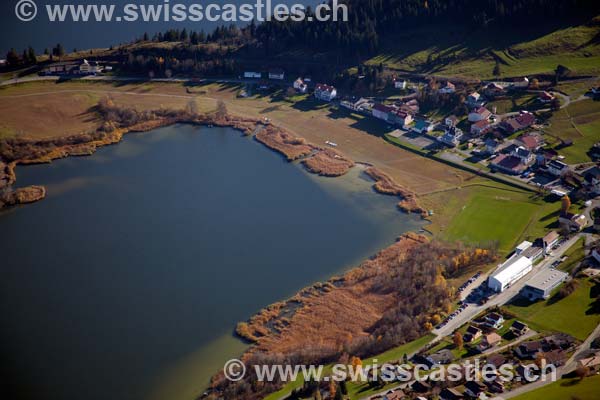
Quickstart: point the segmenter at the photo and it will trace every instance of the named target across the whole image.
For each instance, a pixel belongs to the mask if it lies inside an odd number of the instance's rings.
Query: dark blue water
[[[73,49],[104,48],[122,43],[127,43],[142,37],[145,31],[152,35],[159,31],[163,32],[169,29],[183,29],[210,32],[219,25],[228,25],[232,22],[217,21],[185,22],[168,21],[146,22],[139,21],[133,22],[49,22],[46,12],[46,4],[55,5],[77,5],[96,4],[117,5],[115,16],[122,14],[123,6],[129,4],[159,5],[164,4],[164,0],[32,0],[37,4],[38,12],[37,18],[30,22],[23,22],[16,17],[15,6],[19,0],[2,0],[0,4],[0,26],[2,30],[0,37],[0,59],[3,59],[7,51],[12,47],[16,48],[19,53],[27,46],[31,45],[41,54],[45,48],[51,48],[60,42],[68,52]],[[199,4],[205,7],[209,4],[256,4],[256,0],[169,0],[171,7],[178,3],[186,5]],[[289,5],[296,4],[317,5],[320,0],[271,0],[273,6],[280,3]],[[267,0],[261,2],[266,5]],[[245,25],[241,21],[238,25]]]
[[[421,223],[394,210],[395,199],[375,194],[357,170],[347,177],[331,180],[314,177],[263,146],[233,130],[175,126],[143,134],[129,134],[120,145],[102,148],[93,157],[61,159],[49,165],[22,167],[17,169],[18,185],[43,184],[49,189],[46,200],[1,214],[0,347],[4,381],[18,390],[22,398],[129,400],[160,398],[191,400],[224,361],[241,352],[244,346],[230,335],[237,322],[246,319],[262,307],[279,300],[316,281],[325,279],[360,261],[391,242],[401,233]]]

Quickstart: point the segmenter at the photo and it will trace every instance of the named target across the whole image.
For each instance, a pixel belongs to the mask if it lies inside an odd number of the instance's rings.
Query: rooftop
[[[563,281],[568,277],[567,273],[554,269],[550,269],[548,270],[543,270],[534,276],[527,282],[527,286],[544,291],[545,291],[554,287],[559,283]]]

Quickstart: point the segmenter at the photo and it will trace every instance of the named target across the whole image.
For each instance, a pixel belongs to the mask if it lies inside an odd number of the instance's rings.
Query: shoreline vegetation
[[[450,311],[457,291],[447,281],[469,270],[481,267],[497,259],[496,250],[489,248],[467,247],[456,244],[446,244],[412,232],[403,235],[392,245],[343,275],[301,290],[290,299],[270,305],[246,321],[238,324],[236,334],[252,344],[242,357],[246,365],[328,364],[334,362],[347,363],[351,357],[366,358],[419,338],[428,333],[444,314]],[[231,383],[220,372],[212,379],[210,399],[216,398],[254,400],[281,389],[285,382],[258,383],[251,372],[242,382]]]
[[[49,163],[56,159],[72,156],[90,156],[100,147],[119,143],[125,134],[132,132],[145,132],[179,123],[207,126],[229,127],[242,132],[246,136],[253,136],[259,142],[284,156],[289,161],[299,161],[311,173],[327,177],[338,177],[344,175],[355,166],[355,162],[337,150],[312,144],[281,127],[271,124],[268,120],[232,115],[228,112],[224,103],[220,101],[214,113],[199,113],[193,99],[182,111],[166,109],[140,112],[132,108],[118,106],[108,97],[101,100],[94,108],[104,122],[101,127],[91,133],[82,133],[58,138],[37,140],[25,138],[13,138],[0,141],[0,208],[35,202],[45,198],[46,192],[42,186],[33,186],[17,189],[12,188],[17,179],[15,169],[17,165],[25,165]],[[416,194],[393,181],[391,177],[373,167],[369,167],[365,171],[375,182],[373,189],[380,193],[400,197],[399,209],[407,213],[416,213],[425,218],[426,212],[418,203]]]
[[[455,291],[445,280],[471,267],[484,265],[496,258],[496,250],[444,244],[413,233],[407,233],[394,244],[345,274],[301,291],[291,299],[268,306],[246,322],[241,322],[236,329],[237,336],[253,344],[242,357],[248,364],[281,363],[292,360],[306,363],[327,362],[350,356],[366,357],[413,340],[429,331],[439,318],[450,310]],[[329,177],[342,176],[357,164],[336,149],[315,145],[266,119],[229,115],[224,102],[218,102],[216,112],[199,113],[193,99],[184,110],[161,109],[153,111],[138,111],[133,108],[117,106],[111,98],[105,97],[93,109],[103,122],[97,131],[56,138],[35,140],[22,138],[4,139],[0,144],[2,207],[6,207],[41,200],[46,196],[45,188],[38,186],[13,190],[12,186],[16,181],[15,169],[17,165],[48,163],[55,159],[73,156],[90,156],[100,147],[119,143],[128,132],[144,132],[178,123],[233,128],[281,154],[289,161],[298,161],[311,173]],[[425,219],[427,212],[419,204],[417,195],[372,165],[366,165],[365,172],[374,182],[373,189],[379,193],[400,197],[398,208],[407,213],[418,213]],[[240,383],[229,383],[218,373],[211,381],[210,393],[229,399],[243,398],[258,399],[281,388],[283,382],[275,382],[255,390],[247,390],[256,384],[252,376]]]

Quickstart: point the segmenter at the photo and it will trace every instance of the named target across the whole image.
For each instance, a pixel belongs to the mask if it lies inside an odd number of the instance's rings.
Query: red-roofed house
[[[492,114],[487,108],[483,107],[480,107],[475,109],[469,114],[468,118],[469,122],[476,122],[484,120],[489,120],[489,119],[492,115]]]
[[[472,135],[476,135],[479,136],[484,134],[490,130],[491,126],[490,122],[487,120],[481,120],[471,125],[471,129],[470,131]]]

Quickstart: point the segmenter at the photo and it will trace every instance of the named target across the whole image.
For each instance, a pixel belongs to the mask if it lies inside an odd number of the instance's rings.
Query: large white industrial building
[[[522,255],[515,255],[509,259],[496,270],[488,279],[488,287],[497,292],[502,292],[527,274],[532,271],[533,267],[532,260]]]

